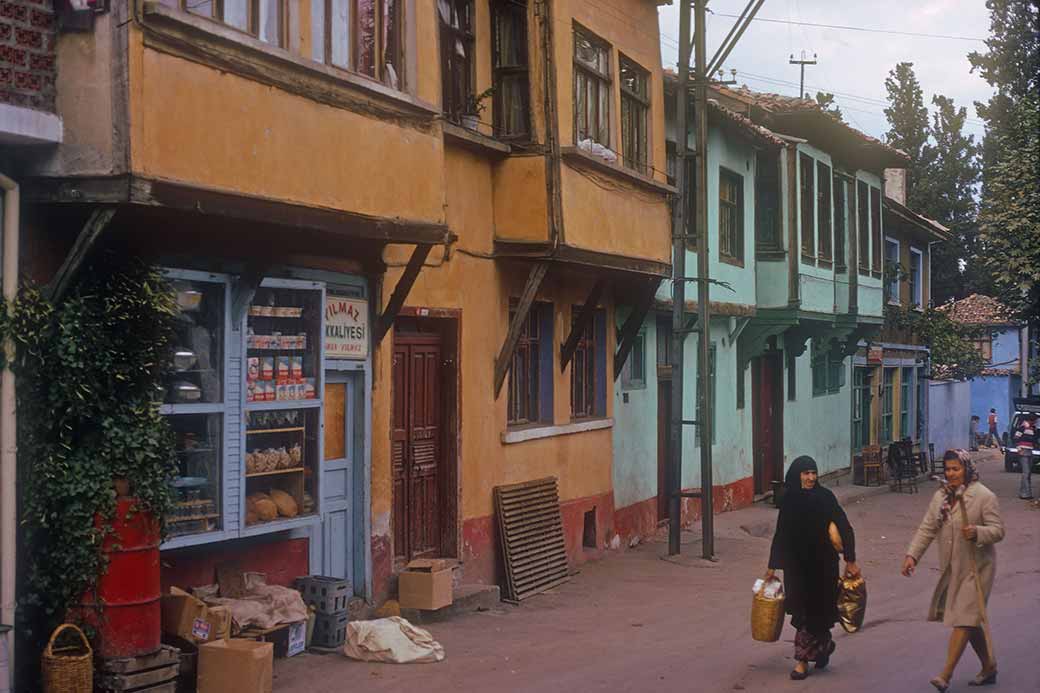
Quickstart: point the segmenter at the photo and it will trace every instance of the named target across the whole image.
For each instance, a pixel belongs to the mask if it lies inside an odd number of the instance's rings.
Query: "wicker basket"
[[[65,623],[55,629],[42,655],[42,676],[44,693],[93,693],[93,654],[90,644],[83,632],[73,624]],[[55,647],[56,640],[65,630],[73,630],[78,636],[82,644],[65,647]]]
[[[753,640],[764,642],[776,642],[780,637],[784,621],[784,600],[782,596],[775,598],[768,598],[762,595],[765,584],[758,592],[754,594],[751,615],[751,628]]]

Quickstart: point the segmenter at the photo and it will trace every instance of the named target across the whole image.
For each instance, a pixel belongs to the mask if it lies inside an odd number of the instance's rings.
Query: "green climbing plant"
[[[15,345],[12,367],[18,379],[18,456],[23,548],[26,564],[19,604],[31,641],[39,642],[96,583],[105,566],[102,544],[115,509],[114,478],[127,478],[139,510],[153,512],[161,521],[173,501],[170,484],[175,468],[173,436],[167,421],[159,414],[163,379],[169,367],[176,302],[158,269],[111,254],[84,268],[61,301],[52,301],[41,288],[26,285],[2,317],[3,329]]]
[[[952,320],[943,312],[930,307],[921,311],[888,304],[885,308],[886,327],[902,330],[907,330],[916,335],[930,348],[933,377],[957,380],[971,379],[980,375],[987,363],[973,341],[985,337],[984,329],[961,324]]]

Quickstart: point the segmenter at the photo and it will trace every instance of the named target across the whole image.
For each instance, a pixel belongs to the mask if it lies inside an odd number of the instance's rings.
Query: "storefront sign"
[[[367,301],[328,294],[326,298],[325,329],[325,345],[324,350],[326,358],[342,358],[361,359],[367,357],[369,340],[369,321]]]
[[[883,362],[884,351],[882,347],[869,347],[867,354],[867,363],[871,365],[881,365]]]

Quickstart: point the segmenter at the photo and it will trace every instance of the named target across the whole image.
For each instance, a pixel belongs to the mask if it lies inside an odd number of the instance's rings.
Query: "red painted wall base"
[[[654,497],[616,510],[615,525],[617,533],[626,540],[634,536],[643,537],[653,535],[658,529],[657,497]],[[749,506],[753,503],[754,491],[753,477],[748,477],[727,485],[713,487],[714,512],[717,514]],[[687,527],[701,518],[701,500],[684,498],[682,502],[682,526]]]
[[[305,538],[290,539],[280,538],[265,538],[261,539],[234,541],[166,551],[161,553],[161,586],[164,593],[168,592],[170,585],[189,590],[194,587],[216,583],[216,566],[223,564],[233,565],[244,572],[265,572],[269,584],[291,586],[295,578],[309,574],[309,540]]]

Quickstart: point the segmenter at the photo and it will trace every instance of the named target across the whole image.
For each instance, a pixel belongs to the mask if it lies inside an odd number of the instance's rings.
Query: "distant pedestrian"
[[[995,408],[991,408],[988,417],[988,440],[987,444],[991,447],[999,447],[998,424],[998,418]]]
[[[785,592],[785,609],[792,617],[792,626],[796,628],[795,655],[796,665],[789,677],[795,680],[805,679],[809,674],[808,663],[813,660],[816,669],[824,669],[836,647],[829,631],[839,619],[837,606],[839,567],[838,554],[829,537],[829,526],[833,521],[841,535],[847,575],[853,577],[861,573],[855,561],[855,536],[846,515],[831,490],[818,486],[818,468],[812,457],[800,456],[793,462],[785,477],[785,487],[771,549],[766,580],[774,579],[776,569],[782,569]]]
[[[1029,500],[1033,498],[1031,483],[1031,475],[1033,463],[1033,452],[1037,445],[1037,419],[1035,415],[1023,418],[1019,430],[1014,433],[1014,442],[1017,447],[1021,476],[1019,492],[1019,499]]]
[[[980,421],[980,417],[976,415],[972,415],[970,420],[969,429],[969,446],[971,451],[978,451],[978,429]]]
[[[953,628],[949,642],[946,663],[941,673],[929,681],[938,691],[946,691],[960,657],[969,641],[980,660],[983,668],[969,684],[978,686],[996,683],[997,669],[993,653],[987,645],[985,603],[992,589],[996,566],[995,544],[1003,539],[1005,532],[995,494],[981,483],[969,454],[963,450],[948,450],[944,455],[945,479],[942,486],[933,496],[926,513],[907,550],[902,570],[903,575],[910,577],[932,541],[938,539],[941,576],[933,594],[928,615],[928,621],[940,621]]]

